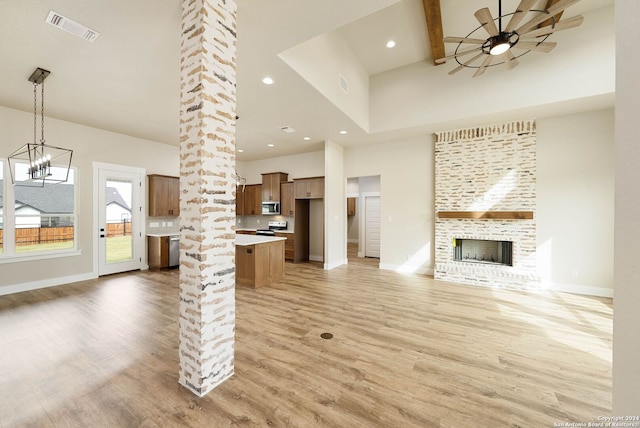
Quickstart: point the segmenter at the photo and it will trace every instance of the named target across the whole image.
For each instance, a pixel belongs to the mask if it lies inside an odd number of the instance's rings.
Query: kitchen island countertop
[[[287,240],[285,239],[287,238],[270,236],[254,235],[236,234],[236,245],[244,246],[253,245],[270,242],[281,241]]]

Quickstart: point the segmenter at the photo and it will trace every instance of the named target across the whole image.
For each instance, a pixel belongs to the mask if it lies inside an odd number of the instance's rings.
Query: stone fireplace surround
[[[436,211],[435,232],[435,262],[434,277],[438,280],[513,289],[537,289],[539,285],[536,262],[536,140],[535,119],[481,127],[441,132],[436,134],[435,151],[435,207]],[[512,256],[512,266],[493,264],[469,263],[454,260],[454,239],[513,241]],[[505,212],[528,212],[527,216],[500,216]],[[470,218],[469,212],[486,213],[485,218]]]

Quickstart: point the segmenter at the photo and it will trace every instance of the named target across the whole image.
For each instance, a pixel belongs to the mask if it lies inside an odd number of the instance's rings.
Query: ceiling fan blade
[[[447,74],[452,75],[456,73],[461,70],[480,57],[486,53],[482,52],[480,53],[469,60],[465,62],[449,72],[450,73]]]
[[[551,25],[535,29],[526,33],[520,35],[521,38],[531,38],[545,35],[550,34],[554,32],[576,27],[582,24],[583,20],[584,20],[583,16],[579,15],[574,17],[561,21],[555,24],[555,26]]]
[[[483,74],[486,70],[486,69],[491,63],[494,57],[494,55],[487,55],[487,58],[485,59],[480,67],[474,74],[473,77],[477,77]]]
[[[438,64],[444,63],[448,59],[456,58],[462,56],[466,55],[470,53],[477,52],[482,50],[482,46],[464,51],[458,52],[454,54],[443,57],[444,58],[437,59],[434,61]]]
[[[556,15],[572,5],[576,3],[581,0],[560,0],[552,6],[547,9],[545,14],[541,13],[514,31],[520,34],[524,34],[528,31],[533,29],[539,24],[549,18]]]
[[[522,0],[518,6],[507,26],[504,31],[509,33],[513,31],[527,14],[532,8],[535,4],[537,0]]]
[[[495,36],[499,34],[498,30],[496,26],[490,11],[487,7],[476,11],[474,15],[478,21],[484,28],[490,36]]]
[[[503,58],[506,66],[508,70],[515,68],[519,63],[518,61],[511,50],[509,50],[503,54]]]
[[[483,44],[487,41],[484,39],[467,38],[459,37],[445,37],[444,40],[445,43],[462,43],[479,44]]]
[[[556,47],[557,43],[555,42],[546,42],[524,41],[520,40],[517,44],[512,47],[513,48],[523,49],[532,51],[541,52],[545,52],[545,53],[549,52]]]

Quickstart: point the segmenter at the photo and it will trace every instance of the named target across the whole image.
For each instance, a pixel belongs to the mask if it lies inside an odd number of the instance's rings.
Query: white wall
[[[541,253],[538,265],[546,285],[552,288],[604,295],[612,295],[613,279],[612,237],[613,231],[613,110],[603,110],[553,118],[537,119],[538,171],[538,243]],[[433,267],[434,199],[433,143],[430,135],[425,137],[368,146],[345,149],[345,176],[350,177],[380,174],[382,211],[380,264],[382,268],[432,272]],[[578,244],[573,252],[564,251],[575,240]],[[557,193],[560,186],[563,193]]]
[[[369,75],[354,55],[349,46],[338,32],[332,32],[320,35],[280,53],[279,57],[283,60],[329,100],[339,108],[363,129],[369,131]],[[339,84],[339,74],[348,82],[348,94],[343,91]]]
[[[614,110],[610,109],[539,120],[537,124],[537,149],[538,165],[537,188],[537,223],[538,269],[544,287],[569,291],[577,291],[588,286],[594,294],[612,296],[613,278],[614,157]]]
[[[380,176],[381,210],[381,247],[380,268],[397,269],[417,272],[432,273],[433,265],[434,230],[434,168],[432,135],[417,138],[345,149],[345,176],[351,177]]]
[[[314,152],[295,155],[272,158],[247,162],[237,162],[237,167],[239,175],[247,179],[246,184],[262,184],[262,173],[279,172],[289,173],[288,180],[290,181],[297,178],[324,176],[324,150]]]
[[[346,196],[344,166],[344,152],[343,147],[332,141],[325,141],[325,195],[324,199],[325,207],[325,229],[324,233],[325,239],[325,268],[329,269],[347,263],[346,248]]]
[[[640,319],[638,315],[640,306],[640,264],[637,259],[640,252],[640,228],[637,223],[640,218],[640,145],[637,140],[640,133],[640,122],[637,115],[640,110],[640,52],[637,48],[637,41],[640,37],[640,3],[636,0],[616,0],[617,59],[616,76],[618,89],[616,93],[616,155],[615,236],[615,288],[613,334],[613,415],[638,415],[640,411],[640,370],[638,370],[638,356],[640,352]]]
[[[93,277],[93,205],[92,161],[146,168],[147,173],[157,173],[171,175],[179,175],[179,150],[177,146],[170,146],[58,120],[47,117],[46,132],[47,143],[73,149],[73,165],[78,167],[77,183],[78,189],[78,247],[83,253],[78,256],[0,264],[0,296],[4,290],[14,290],[21,284],[25,284],[29,287],[52,285]],[[33,126],[33,117],[31,113],[0,107],[0,145],[3,155],[7,155],[27,141],[32,140]]]

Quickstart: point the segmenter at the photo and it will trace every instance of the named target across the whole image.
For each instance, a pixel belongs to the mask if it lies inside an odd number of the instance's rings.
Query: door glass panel
[[[116,263],[125,261],[129,261],[133,259],[133,235],[131,217],[133,183],[129,180],[125,180],[107,179],[105,190],[105,210],[106,228],[105,232],[106,238],[106,263]]]

